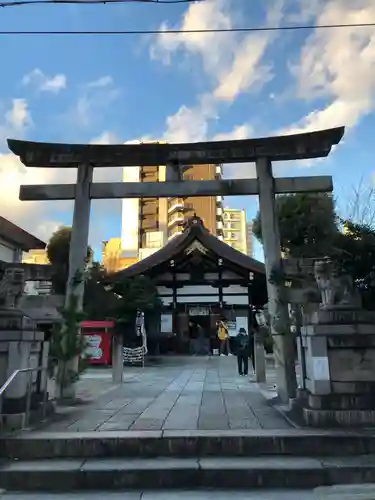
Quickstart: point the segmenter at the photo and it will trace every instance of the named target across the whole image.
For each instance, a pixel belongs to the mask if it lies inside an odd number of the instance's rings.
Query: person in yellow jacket
[[[218,321],[217,326],[219,342],[220,342],[219,355],[225,354],[228,355],[229,351],[229,340],[228,327],[225,321],[225,320],[222,319]]]

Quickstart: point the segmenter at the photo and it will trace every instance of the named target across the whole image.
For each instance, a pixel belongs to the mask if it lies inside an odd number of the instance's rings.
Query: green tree
[[[335,240],[332,252],[332,256],[339,262],[341,268],[352,277],[355,284],[360,290],[364,306],[368,309],[375,309],[375,229],[366,224],[362,224],[347,220],[341,220],[343,231],[337,234]]]
[[[115,282],[111,288],[112,291],[117,299],[115,303],[115,311],[116,319],[125,323],[132,324],[135,320],[137,311],[140,310],[146,313],[157,310],[161,305],[161,301],[158,295],[156,286],[151,279],[146,276],[141,275],[136,277],[123,279]]]
[[[279,221],[281,250],[289,256],[298,257],[315,257],[328,255],[330,253],[334,239],[338,232],[338,223],[335,211],[335,204],[331,195],[327,194],[305,193],[290,195],[281,195],[276,198],[276,209]],[[260,213],[259,210],[253,222],[253,233],[261,243],[262,241],[262,233]]]
[[[161,302],[155,285],[151,279],[145,276],[137,276],[133,278],[116,279],[116,275],[107,273],[98,263],[95,263],[90,270],[85,283],[84,306],[84,310],[88,318],[92,320],[114,319],[120,323],[132,324],[135,320],[137,310],[141,310],[145,313],[155,311],[159,308]]]
[[[78,299],[76,295],[70,294],[68,305],[61,310],[62,321],[53,329],[50,341],[49,360],[49,366],[50,376],[55,375],[60,397],[65,397],[67,390],[78,380],[79,376],[87,366],[87,359],[84,355],[86,347],[85,337],[80,334],[80,325],[86,315],[78,309]]]
[[[60,294],[65,294],[69,268],[69,254],[72,228],[65,226],[58,229],[51,237],[47,246],[47,256],[53,268],[52,286],[55,293]],[[87,260],[91,260],[93,253],[92,249],[88,247],[87,254]]]
[[[109,284],[109,275],[104,268],[101,267],[100,263],[94,262],[92,266],[88,271],[85,283],[83,306],[87,318],[91,320],[98,320],[113,319],[116,315],[118,299],[114,293],[111,284]]]

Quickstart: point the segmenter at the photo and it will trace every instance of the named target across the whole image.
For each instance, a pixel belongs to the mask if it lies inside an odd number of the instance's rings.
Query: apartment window
[[[162,236],[161,232],[152,231],[146,233],[146,247],[151,248],[160,248],[162,245]]]

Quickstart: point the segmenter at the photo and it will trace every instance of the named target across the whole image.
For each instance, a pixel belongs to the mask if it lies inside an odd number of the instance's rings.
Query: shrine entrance
[[[67,299],[72,293],[78,297],[78,303],[82,305],[84,282],[77,283],[76,277],[84,273],[87,249],[91,199],[183,197],[248,195],[259,195],[261,218],[262,222],[269,309],[278,373],[278,395],[285,403],[296,394],[296,381],[293,352],[293,343],[289,331],[288,305],[283,282],[277,282],[272,278],[282,271],[280,239],[275,207],[275,195],[283,193],[316,192],[331,192],[333,188],[331,176],[284,178],[273,178],[272,162],[309,159],[329,156],[332,147],[340,142],[344,133],[344,127],[295,135],[242,140],[176,144],[100,145],[55,144],[13,140],[8,140],[9,149],[17,155],[26,167],[77,168],[77,184],[20,186],[20,199],[33,201],[44,200],[74,200],[73,228],[70,251]],[[257,178],[207,181],[182,181],[184,166],[201,164],[244,163],[255,162]],[[93,183],[93,168],[166,165],[166,182],[121,183]]]
[[[247,332],[251,329],[251,310],[254,305],[260,307],[267,302],[267,290],[264,264],[234,249],[211,234],[205,227],[200,217],[194,216],[189,219],[183,232],[174,238],[163,248],[137,263],[113,275],[113,281],[144,275],[149,277],[156,286],[162,303],[159,321],[154,315],[147,329],[149,339],[151,343],[157,340],[161,346],[168,345],[168,353],[203,355],[212,354],[214,349],[218,349],[217,330],[217,322],[222,316],[234,326],[234,336],[241,325]],[[155,327],[158,322],[161,329]]]

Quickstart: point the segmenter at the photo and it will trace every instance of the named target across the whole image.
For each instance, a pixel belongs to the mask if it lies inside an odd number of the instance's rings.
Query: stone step
[[[187,488],[268,489],[284,488],[311,489],[321,486],[354,483],[359,484],[375,482],[375,454],[355,457],[329,457],[317,458],[277,456],[253,457],[178,458],[122,459],[56,459],[32,461],[10,461],[0,466],[0,488],[10,491],[22,489],[27,492],[36,491],[50,491],[58,492],[80,490],[138,490],[168,488]]]
[[[48,458],[70,458],[137,457],[141,458],[162,456],[169,457],[245,456],[252,457],[272,455],[287,456],[351,456],[375,453],[375,435],[371,432],[348,432],[314,431],[291,429],[292,430],[218,431],[126,431],[53,433],[41,432],[24,433],[14,437],[4,437],[0,439],[0,456],[4,458],[28,460]]]
[[[352,485],[337,485],[330,487],[319,487],[314,490],[315,500],[375,500],[375,484],[354,484]]]
[[[167,490],[127,491],[85,491],[64,493],[32,492],[4,492],[2,497],[0,492],[0,498],[3,500],[103,500],[104,497],[107,500],[211,500],[228,500],[229,495],[234,500],[318,500],[313,491],[314,490],[292,490],[288,489],[278,490],[248,490],[238,491],[219,489],[206,489],[195,490]]]

